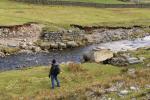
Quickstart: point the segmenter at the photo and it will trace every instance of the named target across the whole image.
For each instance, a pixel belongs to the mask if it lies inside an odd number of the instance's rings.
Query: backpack
[[[54,71],[55,75],[61,74],[60,73],[60,69],[59,65],[54,65]]]

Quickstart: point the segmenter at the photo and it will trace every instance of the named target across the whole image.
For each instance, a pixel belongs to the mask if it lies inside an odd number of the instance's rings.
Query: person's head
[[[56,60],[54,58],[52,61],[52,64],[56,64]]]

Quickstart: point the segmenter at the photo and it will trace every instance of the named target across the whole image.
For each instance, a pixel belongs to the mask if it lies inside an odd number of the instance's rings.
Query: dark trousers
[[[55,80],[56,82],[58,87],[60,87],[60,83],[58,78],[57,75],[51,75],[51,78],[52,88],[56,87],[55,86]]]

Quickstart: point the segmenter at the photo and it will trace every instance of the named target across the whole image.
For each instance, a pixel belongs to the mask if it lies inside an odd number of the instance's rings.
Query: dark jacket
[[[51,67],[49,74],[49,78],[52,74],[53,75],[57,76],[60,72],[60,69],[58,64],[52,64]]]

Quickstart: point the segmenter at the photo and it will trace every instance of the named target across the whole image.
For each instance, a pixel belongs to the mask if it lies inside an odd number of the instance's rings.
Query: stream
[[[104,43],[91,45],[83,47],[71,49],[70,50],[56,51],[51,51],[48,53],[36,53],[28,54],[24,53],[13,55],[7,56],[3,58],[0,58],[0,70],[2,71],[7,70],[11,70],[24,67],[35,66],[47,65],[50,64],[50,63],[53,58],[57,59],[57,60],[59,63],[71,61],[78,62],[80,62],[82,58],[83,53],[84,53],[96,47],[102,47],[110,49],[114,52],[130,50],[136,50],[137,48],[150,46],[150,36],[146,36],[146,37],[133,40],[123,40],[111,42]]]

